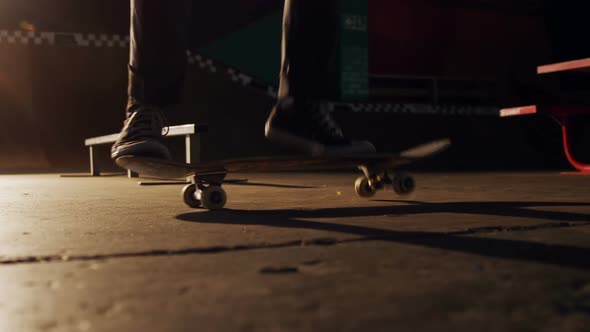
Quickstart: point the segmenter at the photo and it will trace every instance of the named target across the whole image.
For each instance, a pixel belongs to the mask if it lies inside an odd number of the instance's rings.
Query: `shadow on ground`
[[[386,241],[454,251],[490,257],[549,264],[560,266],[586,269],[590,269],[590,248],[565,245],[554,245],[528,241],[478,237],[467,235],[498,232],[529,231],[543,229],[582,226],[590,225],[590,214],[532,210],[531,207],[589,207],[590,203],[568,202],[463,202],[429,203],[413,201],[379,201],[384,202],[408,203],[409,205],[391,206],[331,208],[310,210],[294,209],[261,210],[257,211],[233,210],[195,212],[176,216],[179,220],[191,222],[236,225],[257,225],[282,228],[320,230],[358,236],[361,238],[343,240],[327,239],[324,244],[333,244],[349,242],[376,241]],[[524,217],[542,220],[546,223],[530,226],[503,227],[499,226],[470,229],[464,231],[447,233],[414,231],[398,231],[354,225],[304,220],[309,219],[408,215],[431,214],[450,213],[499,216],[504,217]]]

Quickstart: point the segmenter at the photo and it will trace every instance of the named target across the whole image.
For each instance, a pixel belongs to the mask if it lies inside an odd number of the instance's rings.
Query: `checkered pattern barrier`
[[[129,36],[100,34],[63,33],[55,32],[40,32],[17,30],[13,31],[5,30],[0,30],[0,43],[28,45],[62,45],[66,44],[84,47],[113,47],[124,48],[129,46]]]
[[[218,71],[218,67],[217,67],[212,59],[208,59],[199,54],[194,54],[190,51],[187,51],[187,56],[188,62],[190,65],[194,65],[199,67],[201,69],[208,71],[212,73],[216,73]]]
[[[273,98],[277,98],[277,88],[271,85],[258,81],[254,78],[234,68],[220,64],[215,61],[200,54],[194,54],[190,51],[187,51],[188,63],[211,73],[223,73],[228,76],[231,81],[242,86],[253,88],[262,92]]]
[[[424,115],[472,116],[477,115],[493,115],[497,116],[499,111],[499,107],[489,106],[462,105],[444,104],[436,105],[430,104],[404,103],[332,103],[332,110],[347,110],[356,113],[384,113],[401,114]]]
[[[113,47],[124,48],[129,47],[129,36],[113,35],[99,34],[101,35],[91,34],[74,34],[75,39],[78,46],[87,47]],[[68,35],[66,34],[57,34],[57,36],[64,35]]]
[[[117,35],[99,34],[66,33],[56,32],[39,32],[19,30],[0,30],[0,44],[13,44],[43,46],[65,46],[69,45],[81,47],[91,47],[124,48],[128,48],[130,43],[129,36]],[[233,82],[240,85],[253,88],[273,98],[277,98],[277,87],[258,81],[254,78],[236,69],[224,65],[204,56],[204,55],[187,51],[187,60],[189,64],[207,72],[224,74]]]
[[[0,44],[14,44],[40,46],[47,45],[52,46],[69,45],[81,47],[129,48],[129,36],[121,35],[48,32],[41,32],[18,30],[0,30]],[[340,110],[358,113],[377,113],[451,115],[490,115],[497,116],[500,110],[496,107],[453,105],[406,104],[398,103],[376,104],[368,103],[331,103],[332,111]],[[255,89],[272,98],[276,98],[278,94],[277,87],[260,81],[236,69],[222,64],[201,54],[187,51],[187,59],[189,64],[207,72],[225,75],[233,82],[242,86]]]
[[[52,42],[53,38],[52,34],[46,33],[39,33],[23,31],[14,31],[0,30],[0,43],[17,44],[23,44],[27,45],[30,44],[39,45]]]

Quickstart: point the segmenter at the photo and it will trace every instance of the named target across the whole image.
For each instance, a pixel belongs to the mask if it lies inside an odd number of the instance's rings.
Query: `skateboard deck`
[[[262,157],[214,161],[191,164],[166,160],[134,156],[125,156],[117,159],[116,163],[120,166],[144,176],[172,179],[190,179],[192,183],[183,188],[183,199],[188,206],[196,208],[203,207],[211,210],[222,209],[225,205],[227,197],[222,185],[227,174],[235,172],[268,171],[313,170],[325,170],[347,168],[357,168],[365,174],[358,178],[355,184],[355,192],[362,197],[371,197],[386,184],[392,184],[397,194],[407,194],[414,191],[415,185],[413,178],[409,175],[395,171],[400,167],[437,154],[447,149],[450,145],[450,139],[441,139],[417,146],[399,153],[389,154],[378,153],[337,156],[324,156],[318,157],[300,156]]]

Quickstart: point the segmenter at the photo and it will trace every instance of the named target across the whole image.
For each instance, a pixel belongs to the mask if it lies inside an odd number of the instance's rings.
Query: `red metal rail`
[[[545,65],[537,67],[537,72],[539,75],[553,73],[571,71],[587,72],[590,73],[590,58],[586,58],[588,59],[584,59],[558,63]]]
[[[590,107],[574,106],[545,106],[529,105],[529,106],[510,108],[501,110],[500,115],[502,117],[506,117],[536,114],[546,114],[552,117],[560,126],[562,130],[563,146],[566,157],[571,165],[581,173],[590,175],[590,164],[586,164],[576,159],[572,153],[571,144],[571,138],[569,129],[570,125],[570,118],[573,116],[585,114],[590,114]]]
[[[563,148],[568,161],[572,166],[583,174],[590,174],[590,165],[579,161],[573,156],[571,146],[570,125],[571,117],[584,114],[590,116],[590,106],[546,106],[531,105],[527,106],[502,109],[499,116],[503,117],[517,116],[535,114],[546,114],[552,117],[560,126],[562,130]],[[539,75],[552,73],[567,72],[573,72],[590,73],[590,58],[545,65],[537,67],[537,72]]]

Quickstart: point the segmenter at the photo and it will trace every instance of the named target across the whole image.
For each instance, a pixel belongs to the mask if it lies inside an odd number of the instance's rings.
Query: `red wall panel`
[[[384,74],[463,76],[491,76],[509,71],[518,66],[535,66],[549,61],[549,45],[542,10],[526,10],[473,5],[467,6],[458,1],[442,2],[430,0],[369,0],[370,73]]]

